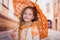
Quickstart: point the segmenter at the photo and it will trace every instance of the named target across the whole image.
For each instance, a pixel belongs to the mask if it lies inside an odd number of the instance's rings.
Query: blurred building
[[[38,0],[37,3],[40,7],[47,18],[48,20],[52,21],[52,27],[51,25],[52,29],[59,31],[60,31],[60,0],[44,0],[46,1],[42,0]],[[49,24],[47,25],[50,25],[50,22],[48,22]]]
[[[53,0],[53,17],[54,15],[53,20],[53,25],[52,25],[54,30],[60,31],[60,0]]]
[[[12,8],[13,3],[12,5],[12,0],[0,0],[0,31],[8,30],[13,29],[16,27],[18,27],[19,20],[18,19],[14,14],[13,7]]]
[[[47,18],[48,20],[47,19],[48,23],[48,28],[52,28],[52,24],[53,16],[53,0],[38,0],[37,3],[40,7],[44,14]]]

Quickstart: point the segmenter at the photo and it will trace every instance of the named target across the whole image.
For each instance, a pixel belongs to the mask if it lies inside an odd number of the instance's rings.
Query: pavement
[[[60,32],[50,29],[48,29],[48,37],[43,39],[40,40],[60,40]],[[6,32],[2,33],[0,31],[0,39],[3,40],[13,40],[11,36],[10,37],[9,33]]]
[[[50,29],[48,29],[48,37],[41,40],[60,40],[60,32]]]

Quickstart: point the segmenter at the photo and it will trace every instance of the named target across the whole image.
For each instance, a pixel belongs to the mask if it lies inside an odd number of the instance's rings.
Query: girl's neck
[[[30,22],[25,22],[26,27],[27,26],[31,26],[32,25],[32,21],[28,21]]]

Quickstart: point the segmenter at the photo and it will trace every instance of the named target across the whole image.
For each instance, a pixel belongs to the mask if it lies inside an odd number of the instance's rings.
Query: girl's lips
[[[30,19],[28,18],[24,17],[26,18],[24,19]]]

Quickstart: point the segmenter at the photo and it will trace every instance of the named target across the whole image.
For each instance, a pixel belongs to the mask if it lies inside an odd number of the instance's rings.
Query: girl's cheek
[[[23,17],[27,16],[25,15],[24,13]]]

